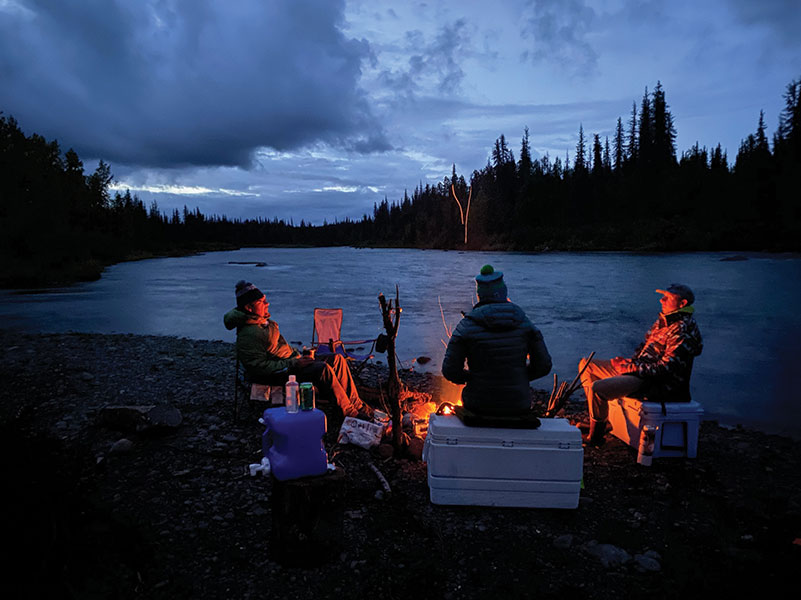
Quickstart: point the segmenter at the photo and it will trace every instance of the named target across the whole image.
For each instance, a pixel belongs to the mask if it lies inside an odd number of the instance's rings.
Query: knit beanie
[[[508,294],[507,288],[503,278],[503,272],[494,270],[492,266],[488,264],[483,266],[480,271],[480,274],[476,276],[476,290],[479,302],[501,302],[506,301]]]
[[[237,305],[238,308],[243,308],[248,304],[264,297],[264,294],[255,286],[252,283],[241,280],[235,285]]]

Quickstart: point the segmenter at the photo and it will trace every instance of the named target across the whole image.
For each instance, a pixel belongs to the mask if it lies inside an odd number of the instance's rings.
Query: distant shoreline
[[[347,244],[328,246],[289,244],[234,246],[226,244],[211,243],[207,244],[194,244],[190,247],[179,247],[162,251],[137,251],[117,260],[102,263],[93,259],[78,263],[74,262],[62,265],[57,268],[38,264],[35,258],[24,261],[12,261],[0,257],[0,289],[36,289],[67,286],[100,279],[106,268],[121,263],[161,258],[182,257],[213,252],[233,251],[248,248],[305,248],[348,247],[356,249],[401,249],[434,250],[450,252],[510,252],[526,254],[559,253],[594,253],[613,252],[657,255],[691,253],[715,253],[732,255],[721,259],[723,261],[749,260],[747,255],[758,255],[777,256],[782,255],[801,256],[801,251],[792,249],[780,250],[748,250],[736,249],[720,250],[698,249],[678,249],[628,248],[545,248],[528,250],[496,247],[463,249],[455,248],[435,248],[392,245],[353,245]]]

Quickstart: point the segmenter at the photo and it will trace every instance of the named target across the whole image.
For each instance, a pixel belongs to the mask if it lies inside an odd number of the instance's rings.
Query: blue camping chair
[[[314,323],[311,346],[315,349],[317,357],[323,359],[328,355],[334,353],[342,355],[351,364],[354,375],[358,375],[369,360],[374,357],[376,339],[370,339],[346,341],[341,341],[341,331],[344,311],[340,308],[314,308]],[[370,349],[368,354],[359,355],[351,353],[345,346],[362,345],[370,344]]]

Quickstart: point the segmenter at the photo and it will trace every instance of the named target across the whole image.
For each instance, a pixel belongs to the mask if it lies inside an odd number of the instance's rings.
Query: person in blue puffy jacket
[[[477,415],[497,416],[511,416],[529,413],[531,404],[530,381],[547,375],[551,370],[552,362],[541,333],[522,309],[507,298],[507,288],[501,271],[497,271],[490,265],[484,265],[475,280],[478,302],[456,327],[449,341],[442,366],[442,375],[454,384],[465,384],[462,394],[463,406]]]

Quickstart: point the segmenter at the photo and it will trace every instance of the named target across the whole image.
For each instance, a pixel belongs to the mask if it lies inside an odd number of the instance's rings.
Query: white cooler
[[[549,508],[577,508],[583,471],[583,451],[580,431],[563,418],[541,419],[541,426],[536,429],[514,429],[465,426],[454,414],[449,416],[431,414],[422,458],[427,464],[431,503],[437,504]]]
[[[662,415],[662,404],[655,402],[645,402],[627,397],[609,401],[608,419],[614,435],[634,448],[638,448],[642,426],[649,425],[656,427],[655,443],[653,457],[680,457],[695,458],[697,454],[699,423],[704,410],[696,401],[665,403],[666,415]]]

